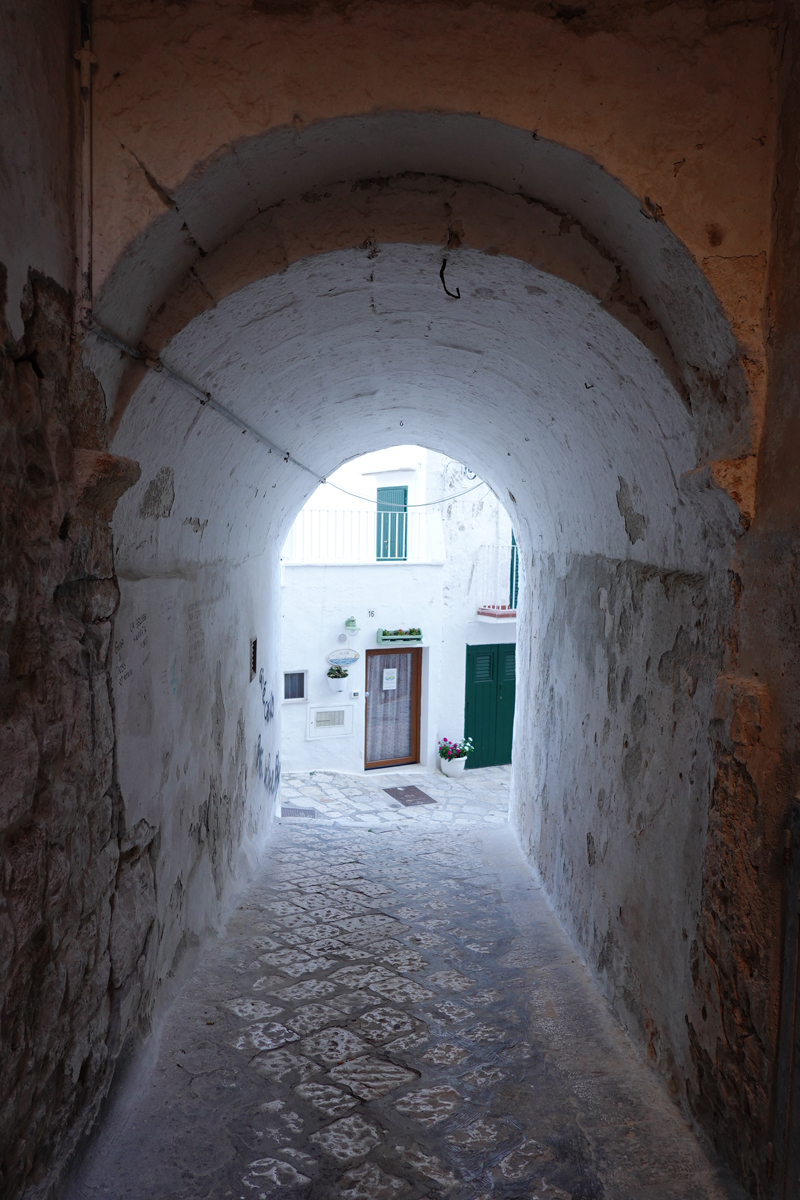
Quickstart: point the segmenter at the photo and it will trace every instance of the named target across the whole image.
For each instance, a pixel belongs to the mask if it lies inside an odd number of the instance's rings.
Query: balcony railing
[[[479,547],[476,556],[476,570],[471,594],[476,598],[478,615],[500,618],[516,618],[519,589],[519,559],[517,546],[513,540],[511,544],[499,545],[484,545]]]
[[[298,516],[285,542],[282,558],[287,563],[321,563],[430,562],[432,549],[428,514],[424,512],[386,512],[347,510],[303,510]]]

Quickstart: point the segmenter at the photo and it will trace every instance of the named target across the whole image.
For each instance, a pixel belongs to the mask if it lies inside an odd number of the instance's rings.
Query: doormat
[[[436,801],[416,786],[399,787],[389,788],[382,789],[388,794],[405,806],[411,806],[436,803]]]
[[[312,808],[286,807],[281,806],[281,818],[288,817],[313,818],[316,816],[316,810]]]

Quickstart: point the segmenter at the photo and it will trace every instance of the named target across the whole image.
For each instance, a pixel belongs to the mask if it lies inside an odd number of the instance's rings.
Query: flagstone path
[[[355,776],[322,771],[283,773],[281,780],[280,798],[282,809],[303,808],[315,811],[312,818],[343,827],[358,826],[375,829],[424,822],[443,828],[482,825],[500,826],[506,824],[511,766],[499,766],[464,772],[459,779],[450,779],[441,773],[385,771]],[[385,788],[418,786],[436,801],[421,816],[419,808],[406,808],[388,795]]]
[[[471,772],[457,785],[419,774],[377,780],[387,786],[412,782],[437,798],[437,804],[413,809],[384,805],[374,779],[291,777],[282,804],[331,805],[327,817],[295,818],[277,823],[269,852],[222,938],[208,951],[168,1015],[148,1085],[117,1108],[66,1193],[65,1200],[221,1200],[224,1196],[252,1200],[491,1200],[717,1200],[741,1194],[726,1185],[657,1080],[637,1058],[554,918],[503,820],[508,772]]]

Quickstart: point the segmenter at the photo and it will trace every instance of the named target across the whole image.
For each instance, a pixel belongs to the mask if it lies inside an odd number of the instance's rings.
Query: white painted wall
[[[281,671],[307,671],[307,701],[282,701],[282,765],[287,770],[332,769],[351,773],[364,771],[366,650],[377,647],[377,628],[420,627],[423,632],[423,671],[420,761],[423,768],[436,769],[439,738],[459,739],[463,733],[466,645],[516,640],[516,621],[476,617],[480,599],[474,579],[476,550],[481,545],[511,542],[511,520],[487,485],[460,463],[418,446],[399,446],[355,459],[329,477],[334,484],[363,498],[359,501],[328,485],[318,488],[306,504],[305,509],[373,511],[377,486],[406,485],[409,489],[409,506],[452,496],[426,508],[428,524],[437,530],[428,541],[434,549],[429,563],[374,562],[324,565],[283,561],[281,569]],[[328,653],[341,647],[337,640],[349,616],[355,617],[361,631],[347,642],[361,657],[351,669],[341,693],[332,694],[326,675]],[[346,730],[321,737],[309,737],[312,712],[319,706],[346,709]],[[287,550],[293,545],[291,533],[286,542]]]
[[[441,724],[440,735],[457,740],[464,735],[464,706],[467,645],[477,645],[516,642],[517,621],[506,618],[477,617],[477,609],[486,599],[478,590],[475,571],[477,547],[488,545],[507,545],[511,542],[512,526],[508,514],[489,487],[485,485],[442,505],[442,534],[446,552],[442,581],[443,595],[443,634],[437,705]],[[435,454],[428,477],[428,491],[438,496],[457,496],[479,481],[470,479],[471,471],[457,462]],[[523,588],[520,586],[519,601],[523,602]]]
[[[217,928],[224,911],[227,881],[248,861],[254,860],[263,844],[274,810],[280,779],[278,727],[275,698],[279,694],[276,657],[268,651],[276,640],[274,596],[278,579],[268,559],[260,557],[240,565],[214,564],[166,578],[136,578],[123,559],[119,564],[120,605],[115,624],[113,689],[118,731],[118,773],[127,830],[134,830],[142,820],[159,831],[156,882],[160,935],[150,943],[160,980],[176,970],[187,947],[198,942],[207,930]],[[259,641],[256,676],[250,679],[249,646],[252,637]],[[173,512],[155,524],[177,523],[181,518]]]
[[[471,463],[510,508],[527,570],[528,614],[519,625],[515,764],[512,782],[512,821],[589,961],[604,965],[604,988],[641,1044],[652,1046],[652,1028],[663,1037],[659,1053],[678,1079],[697,1079],[685,1014],[698,1030],[699,989],[690,975],[670,976],[660,964],[688,963],[689,946],[703,944],[699,922],[713,754],[711,691],[705,680],[687,688],[677,665],[703,660],[708,679],[721,669],[719,629],[728,628],[727,571],[738,531],[736,506],[714,488],[698,447],[708,443],[702,397],[689,411],[652,354],[585,291],[540,269],[500,256],[459,250],[462,301],[442,297],[440,248],[387,243],[370,259],[367,251],[343,250],[301,261],[222,300],[171,339],[166,360],[304,463],[269,451],[183,391],[163,372],[146,376],[120,422],[113,449],[142,463],[142,480],[120,500],[114,519],[116,560],[124,581],[160,580],[165,593],[177,577],[202,593],[205,565],[255,563],[252,574],[231,573],[237,588],[261,588],[297,511],[319,479],[355,452],[389,446],[401,435]],[[640,912],[639,900],[657,863],[661,877],[673,880],[675,909]],[[148,515],[147,493],[165,467],[174,474],[174,510],[169,518]],[[222,672],[225,712],[248,714],[247,679]],[[666,599],[678,589],[696,596],[656,612],[660,627],[657,651],[646,624],[657,585]],[[167,749],[174,731],[154,722],[151,736],[136,739],[144,765]],[[196,862],[195,848],[173,839],[175,896]],[[193,740],[195,780],[215,769],[213,738]],[[247,811],[263,809],[264,784],[253,775],[254,723],[245,732],[251,751]],[[190,923],[170,907],[158,969],[170,968],[170,930]],[[239,837],[223,830],[216,855],[222,878]],[[179,799],[174,773],[161,791],[161,820]],[[214,696],[216,662],[190,685]],[[719,367],[701,353],[690,359],[716,379]],[[118,726],[120,760],[132,735],[123,720]],[[266,638],[266,660],[280,669],[276,643]],[[350,614],[328,600],[324,611],[338,622]],[[230,601],[241,609],[250,601],[237,589]],[[685,722],[676,725],[672,705],[685,706]],[[641,785],[644,771],[653,772],[653,787]],[[644,714],[649,743],[637,735]],[[376,324],[375,306],[392,315]],[[659,236],[664,224],[642,219]],[[714,1053],[711,1031],[702,1052]],[[262,734],[277,737],[276,720]],[[728,361],[721,344],[715,363]]]

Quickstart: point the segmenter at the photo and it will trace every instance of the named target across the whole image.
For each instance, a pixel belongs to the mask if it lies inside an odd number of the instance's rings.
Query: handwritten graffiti
[[[274,718],[275,706],[274,693],[271,691],[267,697],[267,681],[265,675],[264,669],[262,668],[259,675],[259,683],[261,687],[261,695],[265,721],[268,725]]]
[[[259,734],[256,755],[256,768],[259,779],[263,781],[265,789],[269,795],[274,797],[278,790],[281,772],[280,755],[276,752],[274,768],[272,764],[272,754],[267,755],[266,765],[264,759],[264,750],[261,739]]]
[[[125,639],[120,637],[114,644],[117,685],[119,688],[133,676],[133,668],[128,666],[125,656],[123,652],[125,645]]]

